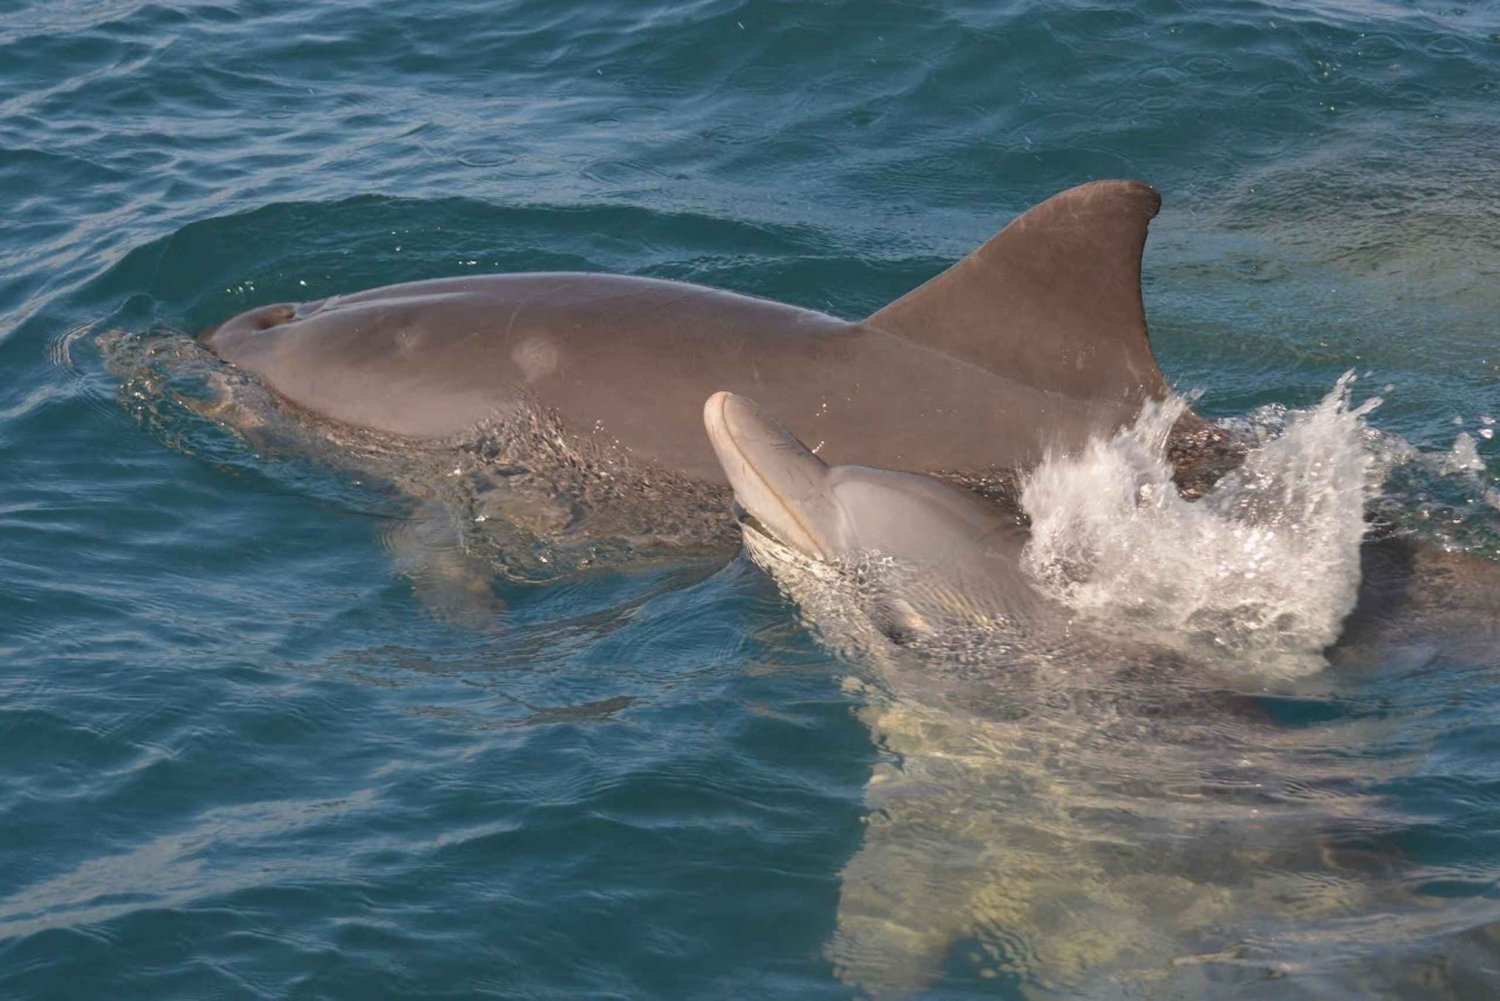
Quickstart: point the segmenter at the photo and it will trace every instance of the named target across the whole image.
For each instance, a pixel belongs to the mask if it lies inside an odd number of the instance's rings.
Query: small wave
[[[1481,476],[1486,470],[1486,466],[1478,451],[1477,444],[1474,438],[1466,432],[1459,432],[1449,452],[1443,457],[1442,472],[1453,474],[1471,473]]]
[[[1350,406],[1353,372],[1345,374],[1316,407],[1288,413],[1284,431],[1250,451],[1244,463],[1198,502],[1184,501],[1174,486],[1164,445],[1169,431],[1188,403],[1178,396],[1147,407],[1134,424],[1107,440],[1095,439],[1081,455],[1048,457],[1024,482],[1021,503],[1033,526],[1023,562],[1045,592],[1090,619],[1107,621],[1114,631],[1136,630],[1142,639],[1231,658],[1272,677],[1305,674],[1323,667],[1322,650],[1334,642],[1357,597],[1366,504],[1379,486],[1380,473],[1365,433],[1364,419],[1380,399]]]

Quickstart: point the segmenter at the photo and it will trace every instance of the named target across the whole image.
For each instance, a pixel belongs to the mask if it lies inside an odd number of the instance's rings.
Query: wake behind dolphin
[[[1078,454],[1053,456],[1028,474],[1020,500],[1032,529],[1023,564],[1042,590],[1094,622],[1117,630],[1124,622],[1137,632],[1195,655],[1245,664],[1261,675],[1308,673],[1324,666],[1323,651],[1338,641],[1345,618],[1355,607],[1361,581],[1361,545],[1367,530],[1366,507],[1378,495],[1382,474],[1364,418],[1382,402],[1375,396],[1356,406],[1349,401],[1355,377],[1347,372],[1316,407],[1291,413],[1284,431],[1248,450],[1244,462],[1192,503],[1175,490],[1163,443],[1185,402],[1179,396],[1148,406],[1131,426],[1113,437],[1096,439]]]

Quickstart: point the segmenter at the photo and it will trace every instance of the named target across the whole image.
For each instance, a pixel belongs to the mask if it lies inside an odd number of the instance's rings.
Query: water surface
[[[495,579],[504,627],[478,630],[432,611],[389,543],[411,508],[390,486],[286,449],[265,449],[194,413],[171,377],[124,379],[104,363],[104,334],[175,339],[252,305],[470,271],[580,269],[683,278],[856,317],[874,310],[961,256],[1027,205],[1091,177],[1142,177],[1164,192],[1146,257],[1146,303],[1164,372],[1215,418],[1314,405],[1347,368],[1386,399],[1369,425],[1415,451],[1391,465],[1379,505],[1429,546],[1491,560],[1498,552],[1495,418],[1500,417],[1500,16],[1485,6],[1375,0],[949,4],[643,3],[0,3],[0,779],[0,995],[19,997],[853,997],[884,981],[932,997],[1110,996],[1118,955],[1152,957],[1128,989],[1193,997],[1490,997],[1500,992],[1500,680],[1495,653],[1410,643],[1276,685],[1251,671],[1204,691],[1060,701],[1034,688],[1005,689],[1038,725],[992,720],[959,742],[963,768],[916,775],[940,792],[903,815],[870,792],[954,719],[915,696],[871,695],[871,667],[831,653],[766,576],[746,561],[655,563],[531,587]],[[910,946],[885,972],[838,945],[851,887],[889,888],[895,913],[936,913],[952,885],[903,852],[872,853],[884,818],[939,817],[912,844],[984,861],[990,921]],[[1141,742],[1145,717],[1165,771],[1197,786],[1119,785],[1087,809],[1066,792],[1101,788]],[[1154,910],[1139,878],[1165,871],[1227,892],[1191,921],[1164,888]],[[1148,805],[1194,801],[1198,836],[1178,839]],[[1045,934],[1101,914],[1092,952]],[[1252,809],[1294,819],[1257,841]],[[1173,951],[1188,927],[1197,959]],[[1072,739],[1094,720],[1099,744]]]

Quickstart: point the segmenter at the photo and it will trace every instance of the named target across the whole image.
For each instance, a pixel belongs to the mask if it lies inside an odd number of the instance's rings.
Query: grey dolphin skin
[[[1141,256],[1149,222],[1160,207],[1156,191],[1140,181],[1100,181],[1067,190],[1021,215],[987,243],[937,277],[863,320],[851,322],[784,304],[678,282],[614,275],[567,273],[509,274],[415,282],[305,303],[268,305],[236,316],[200,338],[221,359],[259,376],[278,395],[308,412],[346,424],[411,438],[440,439],[532,404],[549,410],[575,435],[597,438],[649,465],[721,485],[724,478],[698,424],[702,401],[717,389],[744,393],[762,402],[830,462],[858,460],[885,467],[961,473],[1016,469],[1037,461],[1046,446],[1071,447],[1132,420],[1144,400],[1162,397],[1168,389],[1150,350],[1140,290]]]
[[[921,582],[919,603],[910,595],[889,595],[890,603],[881,610],[886,632],[904,634],[932,632],[934,614],[947,626],[959,621],[983,625],[1032,623],[1050,604],[1033,589],[1019,563],[1028,533],[1015,514],[1002,505],[931,476],[863,466],[829,466],[751,399],[720,391],[705,403],[703,417],[708,436],[732,489],[743,520],[772,539],[817,562],[854,562],[873,552],[917,573]]]

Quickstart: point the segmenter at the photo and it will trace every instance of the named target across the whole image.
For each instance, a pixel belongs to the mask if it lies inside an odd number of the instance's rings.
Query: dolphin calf
[[[1028,573],[1027,550],[1042,521],[1028,503],[1029,528],[1012,507],[928,475],[824,462],[756,402],[722,391],[704,404],[704,428],[732,489],[746,549],[798,606],[813,631],[850,667],[846,683],[879,754],[864,795],[867,814],[861,844],[842,870],[835,928],[825,952],[839,976],[876,996],[922,991],[954,967],[1014,981],[1019,995],[1200,997],[1246,971],[1254,983],[1294,970],[1339,921],[1425,909],[1399,856],[1350,845],[1346,831],[1378,829],[1387,809],[1369,790],[1368,760],[1322,729],[1311,747],[1302,728],[1282,726],[1253,694],[1267,680],[1252,663],[1166,637],[1123,614],[1103,622],[1078,613]],[[1384,530],[1344,541],[1360,548],[1359,602],[1329,660],[1361,669],[1457,650],[1483,664],[1500,636],[1500,566],[1419,547]],[[1232,473],[1192,508],[1256,524],[1253,506],[1214,503],[1257,496],[1294,509],[1270,443],[1250,453],[1243,483]],[[1360,408],[1347,409],[1341,386],[1303,424],[1299,446],[1335,427],[1357,433]],[[1249,588],[1231,589],[1223,605],[1249,616],[1254,597]],[[1278,640],[1267,634],[1259,658],[1274,665]],[[1286,466],[1298,484],[1309,480],[1308,462]],[[1336,519],[1363,526],[1361,508],[1353,505]],[[1324,996],[1301,987],[1285,996]]]
[[[1126,731],[1138,757],[1172,774],[1193,767],[1193,754],[1131,726],[1117,705],[1092,705],[1102,698],[1140,701],[1145,718],[1158,717],[1184,693],[1149,689],[1154,670],[1121,685],[1111,676],[1153,661],[1119,642],[1102,657],[1097,646],[1077,657],[1037,634],[1067,637],[1068,616],[1027,578],[1022,559],[1029,532],[1009,508],[931,476],[862,466],[826,464],[756,402],[722,391],[704,404],[704,425],[731,487],[747,550],[796,603],[824,642],[847,655],[860,714],[881,754],[864,795],[868,815],[861,845],[841,873],[836,929],[825,951],[840,977],[877,996],[921,991],[940,976],[956,943],[967,942],[975,959],[1047,992],[1078,993],[1118,977],[1123,984],[1212,944],[1193,927],[1173,928],[1173,908],[1209,926],[1235,911],[1220,890],[1176,869],[1174,852],[1142,851],[1150,867],[1130,873],[1130,830],[1091,824],[1095,812],[1133,816],[1120,763],[1094,751]],[[961,635],[1005,635],[1008,643],[967,656],[942,641]]]
[[[807,562],[838,567],[857,566],[874,554],[883,560],[882,590],[859,595],[880,632],[898,640],[974,629],[1032,634],[1079,625],[1079,614],[1063,607],[1054,586],[1043,586],[1027,556],[1034,532],[1020,508],[1024,497],[998,501],[931,475],[858,465],[832,465],[823,461],[767,410],[746,397],[720,390],[704,403],[703,426],[732,490],[734,512],[752,554],[777,560],[784,554],[764,548],[766,541]],[[1327,482],[1289,466],[1290,474],[1270,465],[1265,445],[1250,455],[1249,468],[1226,476],[1207,499],[1179,503],[1228,528],[1221,541],[1264,549],[1269,533],[1284,534],[1304,550],[1311,545],[1297,519],[1345,522],[1332,545],[1345,550],[1352,574],[1343,572],[1331,551],[1320,551],[1325,576],[1341,575],[1348,602],[1324,601],[1327,623],[1312,615],[1299,624],[1280,614],[1276,624],[1290,641],[1310,644],[1308,664],[1378,662],[1399,648],[1480,658],[1500,637],[1500,566],[1485,557],[1422,544],[1381,518],[1368,519],[1362,500],[1339,512],[1322,493],[1298,513],[1288,482],[1319,491],[1337,489],[1335,456],[1322,456],[1317,464]],[[1364,408],[1343,411],[1334,399],[1348,384],[1344,382],[1318,409],[1356,433]],[[1247,589],[1228,602],[1243,617],[1260,596]],[[1249,653],[1269,659],[1273,629],[1263,622],[1265,638]],[[1124,644],[1122,624],[1110,624],[1113,645]],[[1203,596],[1173,589],[1179,599],[1200,602]],[[1150,531],[1166,534],[1173,526],[1146,522]],[[1132,485],[1140,496],[1153,490],[1141,480]],[[1213,649],[1221,660],[1229,655],[1218,640]],[[1159,558],[1143,550],[1135,559]]]
[[[1156,190],[1135,181],[1100,181],[1067,190],[1027,211],[973,253],[922,286],[862,320],[848,321],[781,303],[679,282],[617,275],[569,273],[508,274],[421,281],[308,302],[274,304],[250,310],[201,335],[201,342],[227,363],[257,376],[282,399],[319,418],[410,439],[441,440],[533,408],[554,416],[574,441],[607,448],[638,468],[723,485],[723,474],[698,424],[702,401],[714,390],[728,389],[759,399],[831,463],[859,460],[890,468],[981,474],[1034,464],[1046,447],[1070,447],[1131,420],[1145,400],[1163,397],[1168,387],[1150,350],[1140,288],[1141,258],[1148,225],[1160,206]]]

